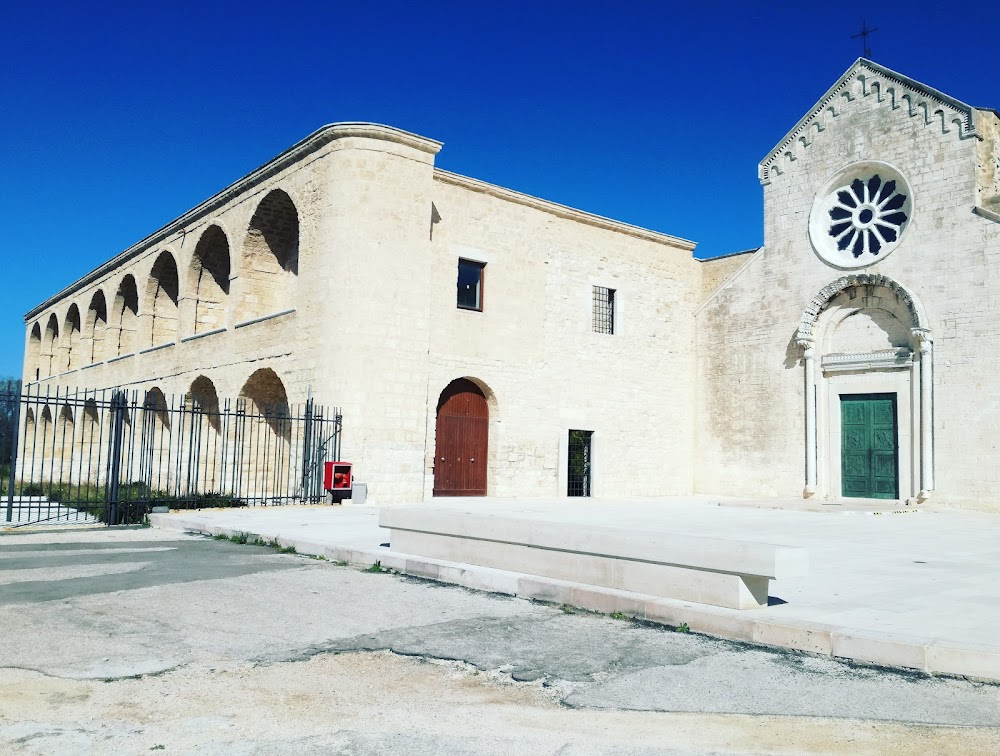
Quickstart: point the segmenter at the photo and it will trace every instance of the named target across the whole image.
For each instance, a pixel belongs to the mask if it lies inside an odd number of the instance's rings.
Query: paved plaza
[[[770,644],[863,661],[994,680],[1000,679],[1000,603],[996,600],[1000,578],[1000,518],[991,514],[906,508],[874,510],[808,503],[689,499],[650,500],[529,501],[455,499],[444,502],[447,506],[543,520],[754,541],[803,547],[808,551],[809,569],[806,577],[771,582],[771,605],[761,609],[738,611],[662,599],[655,603],[663,616],[715,635]],[[157,526],[208,532],[248,532],[279,539],[305,553],[316,553],[359,564],[374,562],[417,574],[426,574],[428,565],[384,546],[390,535],[377,525],[378,509],[374,507],[333,507],[209,510],[152,516]],[[511,584],[508,573],[463,564],[458,582],[471,587],[500,590]],[[608,588],[587,593],[599,609],[602,598],[616,594]]]
[[[556,756],[675,756],[679,754],[980,754],[1000,750],[1000,685],[848,664],[828,658],[680,633],[666,627],[372,570],[161,528],[51,531],[0,535],[0,752],[13,754],[142,753],[245,755],[317,753],[432,756],[529,753]],[[290,519],[302,530],[314,530],[317,515],[339,523],[345,539],[373,534],[370,509],[328,509],[239,512]]]

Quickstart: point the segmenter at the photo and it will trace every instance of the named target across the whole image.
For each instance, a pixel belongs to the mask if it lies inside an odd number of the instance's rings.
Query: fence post
[[[310,396],[306,401],[304,419],[302,449],[303,464],[301,489],[303,500],[310,501],[313,496],[312,473],[312,459],[314,455],[312,447],[312,439],[313,429],[312,425],[313,411],[313,400]]]
[[[124,424],[124,415],[127,406],[124,392],[115,390],[112,401],[113,425],[111,440],[113,444],[109,462],[108,491],[107,498],[108,519],[107,526],[117,524],[121,462],[122,440]]]
[[[6,522],[12,522],[13,514],[14,483],[15,479],[20,427],[19,422],[21,397],[20,392],[16,395],[10,394],[12,404],[13,402],[12,417],[11,444],[11,453],[8,480]]]

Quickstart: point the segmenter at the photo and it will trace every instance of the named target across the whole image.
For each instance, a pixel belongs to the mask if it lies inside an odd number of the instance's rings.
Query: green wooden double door
[[[842,497],[898,499],[898,446],[896,394],[841,394],[842,470]]]

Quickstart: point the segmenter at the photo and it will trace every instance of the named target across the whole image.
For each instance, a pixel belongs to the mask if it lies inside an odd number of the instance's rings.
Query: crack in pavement
[[[582,627],[577,615],[520,618],[498,617],[481,617],[394,629],[337,640],[314,647],[314,653],[388,650],[401,655],[462,661],[482,670],[507,669],[514,679],[526,681],[543,678],[557,679],[569,682],[593,682],[596,675],[618,673],[642,669],[650,666],[685,665],[711,651],[702,640],[691,638],[669,648],[641,643],[619,633],[607,634],[607,625],[622,626],[620,621],[596,617]]]

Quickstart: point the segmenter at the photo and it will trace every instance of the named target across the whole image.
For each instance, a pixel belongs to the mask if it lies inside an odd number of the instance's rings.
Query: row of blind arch
[[[234,404],[227,401],[222,407],[214,382],[203,374],[193,380],[184,395],[167,397],[157,385],[125,396],[123,426],[115,431],[115,413],[111,410],[109,390],[84,390],[28,395],[17,465],[21,482],[36,489],[32,495],[66,491],[69,496],[86,496],[106,483],[113,448],[120,456],[123,479],[146,482],[153,491],[180,493],[221,491],[220,486],[252,496],[287,494],[300,466],[292,467],[291,435],[294,407],[290,407],[283,381],[271,368],[260,368],[247,378]],[[301,445],[294,450],[301,457]]]
[[[244,383],[237,398],[248,402],[252,412],[263,415],[279,416],[288,412],[289,403],[286,389],[282,380],[271,368],[261,368],[253,372]],[[189,390],[182,395],[182,404],[187,410],[215,414],[220,411],[220,399],[214,382],[203,374],[192,380]],[[68,401],[69,393],[61,398],[57,393],[51,397],[40,395],[32,398],[40,409],[38,419],[33,406],[26,410],[25,421],[28,426],[32,426],[38,421],[52,423],[54,419],[50,404],[57,408],[59,421],[73,424],[76,420],[73,408]],[[159,413],[167,409],[168,401],[163,391],[156,385],[144,391],[142,408]],[[86,390],[83,395],[84,416],[96,420],[98,403],[93,398],[87,398]],[[168,422],[164,416],[160,418],[162,422]]]
[[[229,307],[232,263],[229,240],[219,225],[208,225],[199,238],[187,269],[182,298],[181,277],[174,255],[165,249],[156,257],[144,287],[142,301],[135,276],[128,272],[119,281],[110,309],[104,290],[93,292],[84,319],[79,303],[71,304],[61,324],[55,312],[41,317],[31,325],[26,354],[26,376],[36,380],[147,348],[174,342],[181,336],[203,333],[226,327],[230,312],[236,320],[252,320],[293,306],[293,286],[298,274],[299,242],[299,218],[294,204],[286,192],[277,188],[268,193],[256,207],[243,242],[237,306]]]

